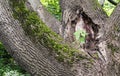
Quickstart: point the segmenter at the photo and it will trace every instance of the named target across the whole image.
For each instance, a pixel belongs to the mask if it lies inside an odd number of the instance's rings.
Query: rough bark
[[[88,23],[90,29],[91,28],[97,28],[93,30],[95,34],[94,35],[95,37],[92,43],[86,43],[92,45],[97,38],[97,44],[94,44],[94,47],[90,46],[91,47],[87,48],[87,52],[84,48],[80,48],[80,52],[82,50],[86,52],[89,58],[90,59],[83,59],[74,63],[72,68],[68,69],[62,65],[57,62],[54,57],[51,60],[51,56],[46,52],[49,52],[48,48],[45,47],[40,44],[36,46],[26,34],[21,26],[21,23],[12,16],[13,12],[9,5],[9,1],[12,1],[10,0],[1,0],[0,3],[0,39],[3,43],[5,46],[7,50],[23,68],[27,71],[33,76],[119,76],[120,74],[120,69],[119,71],[120,63],[120,59],[119,61],[120,55],[120,27],[120,14],[119,12],[120,8],[120,4],[118,4],[112,15],[109,18],[102,9],[97,3],[96,0],[61,0],[61,6],[63,14],[62,25],[61,31],[64,33],[62,34],[66,41],[68,40],[70,44],[75,40],[73,34],[78,23],[79,19],[82,19]],[[41,5],[39,7],[39,0],[26,0],[28,1],[27,8],[29,8],[29,10],[38,12],[38,15],[39,13],[41,19],[42,19],[48,26],[50,22],[56,22],[55,24],[53,23],[53,25],[59,25],[55,27],[56,29],[52,28],[53,30],[58,33],[58,30],[57,31],[55,30],[60,28],[57,27],[60,25],[52,16],[53,21],[47,19],[51,18],[52,17],[48,15],[50,14],[47,14],[48,17],[46,19],[46,14],[43,13],[47,13]],[[94,52],[101,55],[97,57],[94,56]],[[94,51],[90,49],[95,49],[97,45],[98,49]],[[79,46],[79,44],[71,45],[73,46]],[[80,14],[81,15],[83,16],[81,18]],[[49,22],[47,24],[46,20],[47,21]],[[52,24],[50,24],[50,28],[51,26]],[[65,32],[67,29],[67,33]],[[39,48],[36,47],[39,46]]]
[[[58,20],[51,14],[46,10],[40,2],[40,0],[29,0],[26,2],[26,6],[30,9],[37,12],[41,20],[49,27],[55,32],[58,34],[60,34],[60,30],[59,32],[60,29],[59,29],[61,26],[61,22]]]
[[[31,41],[25,34],[25,33],[21,27],[19,21],[14,19],[12,14],[13,14],[12,10],[9,5],[9,1],[7,0],[1,0],[0,3],[0,39],[3,43],[5,46],[5,47],[7,50],[21,66],[33,76],[73,76],[73,74],[67,69],[66,71],[62,65],[61,66],[58,64],[55,65],[49,60],[43,56],[41,50],[43,51],[44,50],[48,50],[46,49],[41,45],[42,49],[37,49],[33,43]]]
[[[120,12],[119,14],[120,6],[120,2],[114,10],[112,14],[107,20],[105,23],[105,29],[110,29],[105,31],[107,32],[104,33],[103,39],[106,40],[107,45],[110,50],[110,53],[109,58],[111,58],[111,62],[110,62],[108,67],[108,71],[111,75],[112,76],[119,76],[120,74],[120,69],[117,67],[120,67],[120,59],[119,61],[120,55],[120,51],[119,53],[120,49],[120,20],[119,22],[120,18]]]
[[[94,47],[93,48],[98,47],[98,50],[95,51],[99,52],[97,51],[101,52],[102,55],[101,56],[100,54],[98,59],[93,58],[95,62],[93,63],[94,67],[91,66],[89,69],[87,67],[86,71],[81,70],[83,68],[85,69],[84,65],[80,64],[82,63],[80,62],[77,64],[79,65],[74,67],[80,69],[77,69],[78,75],[79,76],[98,76],[119,76],[119,69],[114,66],[118,66],[119,68],[119,63],[117,59],[119,59],[119,53],[118,51],[120,50],[119,47],[120,46],[119,41],[120,38],[119,33],[119,14],[119,3],[112,15],[109,18],[99,5],[98,3],[97,5],[97,0],[69,0],[71,1],[65,0],[61,0],[61,5],[63,16],[63,27],[62,25],[63,36],[65,40],[65,41],[70,42],[74,42],[75,39],[74,38],[73,33],[77,31],[75,30],[77,26],[79,19],[83,18],[84,22],[87,21],[88,24],[84,24],[91,26],[96,27],[97,24],[99,28],[95,28],[99,30],[100,31],[96,32],[97,35],[95,39],[98,39],[98,43],[94,45]],[[87,48],[88,50],[87,52],[85,48],[84,51],[92,54],[93,50],[90,50],[91,48]],[[84,64],[88,64],[89,63],[84,62]],[[77,46],[81,45],[79,44],[77,45]],[[87,75],[86,72],[87,71],[88,71]],[[82,17],[80,16],[81,14],[82,16]],[[115,30],[116,28],[117,30],[117,31]],[[92,45],[91,42],[90,45]],[[94,72],[94,73],[91,72],[95,71]],[[94,29],[93,31],[95,32]],[[76,46],[76,44],[74,45],[75,46]],[[113,53],[114,50],[114,55]],[[82,66],[78,66],[80,65]],[[118,52],[115,52],[116,51]]]

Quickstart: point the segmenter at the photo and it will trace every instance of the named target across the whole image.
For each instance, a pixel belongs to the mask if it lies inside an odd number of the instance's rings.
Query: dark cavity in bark
[[[84,9],[77,9],[77,8],[73,10],[72,8],[72,13],[70,9],[69,11],[69,9],[64,11],[63,14],[69,14],[67,15],[69,16],[65,21],[64,19],[65,23],[64,21],[65,25],[64,30],[64,35],[63,33],[64,37],[64,38],[66,42],[70,42],[71,43],[75,41],[75,39],[74,32],[75,32],[80,29],[81,29],[85,30],[87,34],[85,38],[85,43],[81,45],[81,42],[80,44],[80,48],[82,48],[86,51],[88,52],[89,51],[94,51],[98,50],[97,43],[98,45],[99,40],[97,39],[97,35],[99,31],[99,27],[100,28],[97,24],[94,24],[92,20],[87,16],[83,10]],[[67,10],[67,13],[66,12]]]

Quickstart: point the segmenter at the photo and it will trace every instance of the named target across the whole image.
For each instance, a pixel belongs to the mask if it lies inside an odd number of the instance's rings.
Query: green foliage
[[[108,44],[108,48],[111,49],[111,50],[113,54],[118,51],[120,50],[120,48],[112,44]]]
[[[28,74],[24,74],[24,75],[18,71],[16,70],[9,70],[9,69],[5,72],[4,72],[3,76],[31,76]]]
[[[113,11],[115,7],[114,5],[109,2],[107,1],[109,0],[105,0],[105,3],[103,8],[109,17]],[[118,3],[120,0],[113,0]]]
[[[5,49],[3,45],[2,44],[1,42],[0,45],[0,76],[31,76],[28,74],[16,64],[14,60],[8,53]]]
[[[52,13],[54,16],[60,20],[61,18],[61,12],[59,4],[59,0],[40,0],[42,4],[46,7],[48,11]]]
[[[85,30],[80,30],[82,29],[78,30],[74,33],[76,40],[80,42],[81,43],[85,43],[85,38],[87,34]]]
[[[115,6],[110,3],[106,0],[105,1],[105,3],[103,8],[106,12],[109,17],[113,11],[115,7]]]

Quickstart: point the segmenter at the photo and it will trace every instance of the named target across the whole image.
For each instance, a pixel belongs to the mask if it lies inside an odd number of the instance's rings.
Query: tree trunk
[[[1,27],[0,32],[0,39],[3,43],[5,46],[7,50],[20,65],[33,76],[73,76],[73,74],[67,69],[68,70],[64,70],[67,68],[65,68],[61,65],[57,63],[55,64],[51,63],[53,62],[44,57],[41,51],[46,51],[47,49],[41,45],[38,47],[41,47],[41,49],[37,49],[33,43],[31,41],[25,34],[25,33],[21,27],[20,25],[21,25],[19,21],[14,19],[12,14],[13,14],[12,10],[9,5],[9,1],[7,0],[1,0],[0,3],[0,29]],[[10,0],[11,2],[13,1],[11,0]]]
[[[120,14],[119,12],[120,8],[120,4],[118,4],[115,10],[111,16],[109,18],[106,14],[98,4],[96,0],[60,0],[60,4],[62,9],[63,16],[62,23],[62,27],[59,25],[61,25],[59,21],[58,21],[53,17],[48,15],[51,15],[39,5],[39,0],[1,0],[0,3],[0,39],[8,51],[18,63],[21,67],[22,67],[33,76],[119,76],[120,72],[119,68],[120,66],[120,60],[119,62],[120,54],[120,20]],[[74,34],[77,30],[81,29],[82,28],[89,34],[86,35],[86,39],[84,44],[76,43],[74,44],[76,41]],[[57,33],[61,33],[62,37],[63,37],[65,42],[72,44],[68,48],[63,42],[59,36],[58,36],[46,27],[45,24],[49,26]],[[71,68],[68,64],[66,67],[66,62],[70,62],[73,61],[72,64]],[[77,49],[77,51],[81,52],[82,50],[82,53],[72,53],[75,52],[73,48]],[[62,63],[58,61],[58,60],[62,61]],[[60,32],[57,30],[61,29]],[[39,20],[39,16],[40,18],[42,20]],[[44,11],[45,13],[42,12]],[[48,20],[51,19],[53,20]],[[79,55],[79,60],[78,58]]]
[[[75,42],[75,38],[74,34],[77,30],[75,29],[78,28],[79,30],[79,26],[81,29],[81,26],[86,29],[88,36],[87,37],[92,40],[88,40],[86,37],[86,41],[84,45],[81,46],[85,46],[80,48],[81,44],[77,44],[77,46],[79,46],[80,50],[83,50],[88,53],[93,60],[92,64],[94,64],[91,66],[86,68],[81,62],[76,63],[74,68],[78,68],[77,71],[77,76],[119,76],[120,70],[117,68],[120,66],[118,61],[119,57],[119,52],[118,52],[120,49],[120,43],[119,39],[120,37],[119,33],[120,35],[119,29],[120,31],[119,18],[119,12],[118,10],[120,9],[119,4],[111,16],[109,18],[99,5],[96,0],[69,0],[71,1],[65,0],[61,0],[60,4],[62,9],[63,17],[63,25],[62,29],[63,33],[62,35],[64,38],[66,42],[70,42],[71,43]],[[92,38],[89,34],[92,35],[91,31],[88,31],[90,29],[94,32],[93,34],[94,38]],[[97,53],[98,54],[98,58],[97,59],[94,55]],[[88,67],[88,63],[84,62],[84,65],[85,63]],[[76,44],[71,46],[77,47],[76,46],[76,45]],[[89,27],[87,28],[84,27]],[[87,70],[87,74],[86,72]]]

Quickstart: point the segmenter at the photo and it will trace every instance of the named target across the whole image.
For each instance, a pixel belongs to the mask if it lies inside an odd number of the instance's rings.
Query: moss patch
[[[46,26],[39,18],[36,12],[30,11],[25,7],[25,0],[9,0],[11,1],[10,5],[12,6],[13,10],[13,15],[15,19],[18,19],[22,26],[28,36],[32,36],[37,38],[41,44],[53,50],[57,53],[57,56],[56,56],[59,61],[60,61],[70,62],[71,63],[77,59],[81,59],[81,58],[83,59],[87,57],[83,57],[81,53],[78,52],[78,50],[73,49],[67,45],[65,44],[61,44],[62,40],[59,36]]]
[[[108,46],[109,50],[110,48],[113,54],[115,53],[113,52],[116,52],[120,50],[120,48],[116,46],[112,45],[114,44],[109,44]]]
[[[114,29],[117,33],[118,32],[120,31],[120,27],[116,25],[114,25]]]

